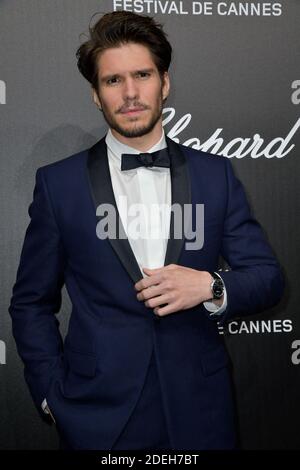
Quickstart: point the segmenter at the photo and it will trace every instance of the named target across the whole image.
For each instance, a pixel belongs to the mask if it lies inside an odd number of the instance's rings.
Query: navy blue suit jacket
[[[59,431],[73,448],[110,449],[126,423],[136,403],[144,382],[152,350],[155,354],[166,407],[173,445],[178,449],[222,448],[228,446],[233,436],[233,409],[227,353],[215,322],[202,305],[159,318],[137,298],[134,283],[143,277],[127,239],[99,239],[96,235],[96,207],[103,202],[116,205],[111,183],[105,140],[101,139],[90,149],[37,169],[33,201],[29,207],[30,223],[27,229],[9,311],[13,321],[13,332],[19,353],[25,365],[25,377],[38,411],[45,396],[55,417]],[[207,271],[218,270],[220,255],[226,260],[232,270],[221,272],[228,294],[228,306],[221,318],[221,324],[233,317],[256,313],[275,305],[282,295],[283,283],[281,271],[260,226],[251,215],[242,185],[235,176],[229,159],[184,147],[167,138],[171,162],[172,204],[205,204],[204,246],[197,251],[186,250],[184,237],[177,239],[171,236],[168,242],[165,265],[172,263]],[[72,303],[72,310],[67,334],[64,342],[59,332],[56,315],[61,305],[61,289],[65,284]]]

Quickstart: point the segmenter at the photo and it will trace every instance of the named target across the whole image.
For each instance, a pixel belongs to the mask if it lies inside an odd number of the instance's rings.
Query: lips
[[[128,114],[140,112],[144,110],[144,108],[129,108],[124,110],[123,109],[122,114]]]

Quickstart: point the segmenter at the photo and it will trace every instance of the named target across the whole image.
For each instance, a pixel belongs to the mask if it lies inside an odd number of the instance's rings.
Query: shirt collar
[[[108,152],[108,158],[121,170],[121,155],[124,153],[139,154],[140,151],[121,142],[112,134],[111,129],[109,129],[105,138],[106,144],[110,152]],[[147,153],[151,153],[162,149],[167,147],[164,129],[162,129],[162,133],[161,137],[158,142],[151,147],[151,148],[147,150]]]

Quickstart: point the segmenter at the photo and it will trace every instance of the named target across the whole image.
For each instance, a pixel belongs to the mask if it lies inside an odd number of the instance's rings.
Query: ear
[[[92,87],[91,89],[92,93],[92,98],[95,104],[98,108],[98,109],[102,110],[101,103],[100,99],[96,90]]]
[[[170,88],[170,80],[168,72],[164,72],[163,76],[162,91],[163,100],[166,100],[169,94]]]

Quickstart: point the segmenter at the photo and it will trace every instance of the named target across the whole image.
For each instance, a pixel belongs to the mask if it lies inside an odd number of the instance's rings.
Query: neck
[[[155,126],[155,128],[149,133],[140,137],[127,138],[117,132],[111,128],[111,131],[114,137],[121,142],[133,148],[142,152],[146,152],[158,142],[162,136],[162,124],[160,121],[160,126]]]

